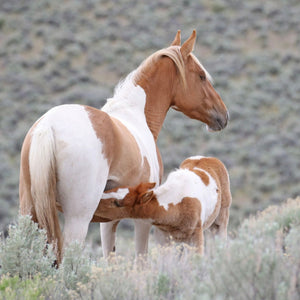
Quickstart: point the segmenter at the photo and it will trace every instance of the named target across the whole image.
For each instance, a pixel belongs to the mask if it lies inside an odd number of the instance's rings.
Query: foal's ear
[[[171,46],[180,46],[181,44],[181,32],[182,31],[178,30],[176,35],[172,43],[171,42]]]
[[[193,51],[195,42],[196,40],[196,30],[194,29],[192,34],[191,35],[184,43],[181,48],[181,53],[183,57],[186,57]]]
[[[148,182],[145,182],[141,183],[137,186],[136,191],[137,193],[142,194],[150,189],[154,188],[156,184],[155,182],[150,183]]]
[[[148,202],[152,199],[154,195],[153,191],[148,191],[150,192],[147,192],[143,194],[140,196],[139,197],[139,203],[142,204],[146,204]]]

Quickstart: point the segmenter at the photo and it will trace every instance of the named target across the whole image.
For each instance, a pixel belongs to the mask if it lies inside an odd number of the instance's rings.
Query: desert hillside
[[[231,226],[238,223],[245,216],[269,205],[300,194],[300,20],[300,2],[295,0],[253,1],[220,0],[216,1],[171,0],[143,1],[118,0],[114,1],[78,0],[63,1],[59,0],[1,0],[0,5],[0,205],[0,222],[2,227],[16,217],[18,206],[18,180],[20,149],[26,133],[35,120],[53,106],[68,103],[79,103],[100,107],[105,103],[106,98],[112,96],[114,87],[120,79],[134,69],[151,53],[169,45],[178,29],[182,30],[183,39],[187,38],[195,27],[198,35],[195,53],[214,78],[214,84],[230,111],[231,120],[227,128],[219,133],[208,133],[200,122],[194,121],[175,111],[170,111],[158,140],[164,161],[166,174],[188,156],[197,154],[219,157],[228,167],[231,179],[233,199]]]

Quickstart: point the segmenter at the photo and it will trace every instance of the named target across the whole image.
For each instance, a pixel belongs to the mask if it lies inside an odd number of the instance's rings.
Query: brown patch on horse
[[[132,208],[137,202],[139,195],[147,191],[155,186],[155,183],[142,183],[137,186],[128,188],[129,191],[122,200],[111,198],[106,198],[101,199],[95,212],[91,222],[106,222],[123,219],[124,218],[132,218]],[[110,193],[117,192],[121,188],[125,188],[124,186],[119,188],[114,188],[105,192],[104,194],[109,195]]]
[[[192,171],[201,178],[202,182],[207,186],[209,185],[209,176],[204,172],[200,170],[196,169],[189,169]]]
[[[139,147],[135,139],[128,129],[122,124],[122,122],[110,116],[106,113],[98,109],[84,105],[85,110],[87,111],[93,127],[98,138],[101,142],[103,146],[103,152],[108,161],[110,168],[109,176],[118,178],[118,186],[131,186],[137,184],[142,181],[148,181],[150,174],[150,166],[148,160],[144,157],[143,166],[141,169],[142,159]],[[108,187],[113,188],[115,184],[111,183]]]
[[[229,188],[230,186],[229,180],[229,176],[227,170],[225,166],[219,159],[212,157],[204,157],[200,159],[186,159],[181,163],[180,168],[187,168],[191,170],[196,167],[202,169],[210,174],[216,182],[218,187],[219,193],[221,193],[222,201],[222,207],[230,206],[231,202],[231,196]]]
[[[144,212],[149,213],[149,218],[153,218],[153,225],[157,226],[161,230],[167,233],[177,242],[184,242],[196,246],[198,250],[202,255],[203,251],[203,233],[201,221],[201,203],[195,198],[188,197],[184,197],[180,203],[175,204],[169,204],[168,210],[166,210],[161,206],[154,197],[146,206],[145,204]]]
[[[113,147],[114,147],[114,140],[113,135],[111,131],[112,126],[113,128],[113,123],[110,117],[107,113],[95,108],[88,106],[83,106],[84,108],[88,113],[89,118],[92,124],[94,130],[98,138],[102,143],[103,149],[103,153],[109,164],[111,163],[112,159],[111,155]]]
[[[156,144],[156,149],[158,161],[159,167],[159,183],[160,185],[163,177],[164,168],[161,155],[159,150]]]

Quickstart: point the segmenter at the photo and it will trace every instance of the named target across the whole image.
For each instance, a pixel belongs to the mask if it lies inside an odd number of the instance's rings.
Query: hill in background
[[[70,1],[48,0],[12,0],[0,2],[0,205],[0,221],[2,225],[7,224],[17,213],[19,158],[22,142],[26,133],[34,121],[53,106],[68,103],[79,103],[100,107],[113,92],[113,88],[121,78],[137,67],[148,55],[161,48],[168,46],[173,39],[177,29],[181,29],[185,40],[195,27],[198,35],[195,53],[214,78],[215,86],[229,109],[231,120],[227,128],[219,133],[208,133],[199,122],[191,120],[177,112],[171,111],[168,115],[159,138],[159,144],[164,162],[166,174],[188,156],[198,154],[218,157],[225,163],[230,172],[233,197],[232,224],[238,223],[245,215],[289,197],[300,195],[300,84],[300,2],[295,0],[275,1],[193,1],[185,0],[179,1],[163,0],[154,2],[121,0],[117,1],[75,0]]]

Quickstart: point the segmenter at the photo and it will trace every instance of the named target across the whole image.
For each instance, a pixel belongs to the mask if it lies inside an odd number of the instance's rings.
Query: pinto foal
[[[158,228],[160,233],[160,240],[161,244],[167,243],[171,236],[175,242],[184,242],[197,247],[199,253],[204,254],[204,244],[203,231],[209,227],[216,233],[225,238],[227,237],[227,228],[229,216],[229,209],[232,201],[230,189],[230,184],[227,169],[221,161],[215,158],[196,156],[186,159],[181,164],[179,169],[170,173],[165,183],[158,187],[154,188],[155,183],[142,183],[135,187],[131,188],[121,188],[112,190],[104,193],[103,197],[95,214],[109,219],[126,218],[133,218],[148,219],[150,223]]]

